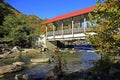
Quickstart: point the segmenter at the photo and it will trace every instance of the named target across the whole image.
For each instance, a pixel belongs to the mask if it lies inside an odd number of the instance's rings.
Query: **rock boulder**
[[[0,69],[0,76],[2,74],[9,73],[22,70],[22,66],[14,65],[4,65],[6,66],[1,66]]]

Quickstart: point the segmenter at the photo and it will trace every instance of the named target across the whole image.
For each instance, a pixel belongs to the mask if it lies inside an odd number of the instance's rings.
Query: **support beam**
[[[84,32],[86,32],[86,18],[84,18]]]
[[[79,27],[82,27],[82,20],[80,19],[82,19],[80,15],[79,18]]]
[[[74,27],[74,21],[72,17],[72,37],[74,37],[74,29],[73,31]]]
[[[61,25],[62,27],[62,38],[65,38],[63,37],[64,33],[64,29],[63,26],[64,28],[63,22],[63,20]]]
[[[53,24],[53,37],[55,40],[55,26]]]
[[[79,29],[78,27],[79,30],[77,31],[81,32],[82,23],[81,20],[81,16],[79,16]]]
[[[83,26],[80,25],[82,24],[79,20],[79,28]]]

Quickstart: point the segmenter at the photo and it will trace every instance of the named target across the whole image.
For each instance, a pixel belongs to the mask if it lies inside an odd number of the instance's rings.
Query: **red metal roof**
[[[73,12],[71,12],[67,14],[61,15],[54,18],[52,18],[46,21],[44,24],[46,24],[54,22],[68,18],[80,15],[85,14],[91,12],[93,12],[91,11],[97,7],[95,6],[90,6],[92,7],[84,8],[84,9]]]

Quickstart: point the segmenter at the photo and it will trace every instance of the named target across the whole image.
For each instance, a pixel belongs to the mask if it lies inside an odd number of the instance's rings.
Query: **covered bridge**
[[[90,6],[92,7],[85,8],[77,11],[62,15],[52,18],[48,20],[44,23],[46,25],[50,23],[53,23],[53,26],[51,26],[53,30],[49,32],[48,31],[46,26],[46,36],[48,40],[67,40],[76,39],[85,38],[85,36],[84,32],[89,32],[90,34],[94,34],[93,32],[91,33],[91,32],[88,28],[89,25],[90,27],[90,23],[87,21],[89,21],[88,14],[92,12],[94,8],[95,10],[96,6]]]
[[[86,36],[85,33],[88,34],[95,34],[94,32],[90,31],[88,27],[89,27],[90,23],[89,25],[89,20],[88,15],[90,12],[91,14],[94,8],[95,10],[96,6],[92,6],[87,8],[86,8],[73,12],[69,12],[71,13],[61,15],[50,19],[48,20],[44,23],[46,26],[46,39],[47,37],[46,46],[50,48],[54,47],[51,45],[53,44],[56,46],[53,48],[60,46],[66,45],[65,42],[63,44],[63,41],[69,41],[69,42],[75,40],[85,39]],[[47,25],[50,24],[50,23],[54,24],[50,27],[52,27],[52,30],[50,31],[48,31]]]

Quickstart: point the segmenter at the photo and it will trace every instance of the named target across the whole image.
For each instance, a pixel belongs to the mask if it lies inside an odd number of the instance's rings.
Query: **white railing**
[[[77,28],[73,28],[73,34],[80,33],[84,33],[84,27],[81,27]],[[63,35],[70,34],[72,34],[72,29],[67,29],[63,30]],[[62,30],[57,30],[59,31],[54,31],[54,35],[62,35]],[[47,32],[47,36],[53,36],[53,31],[49,32]],[[85,28],[85,31],[88,32],[91,30],[89,28]]]

